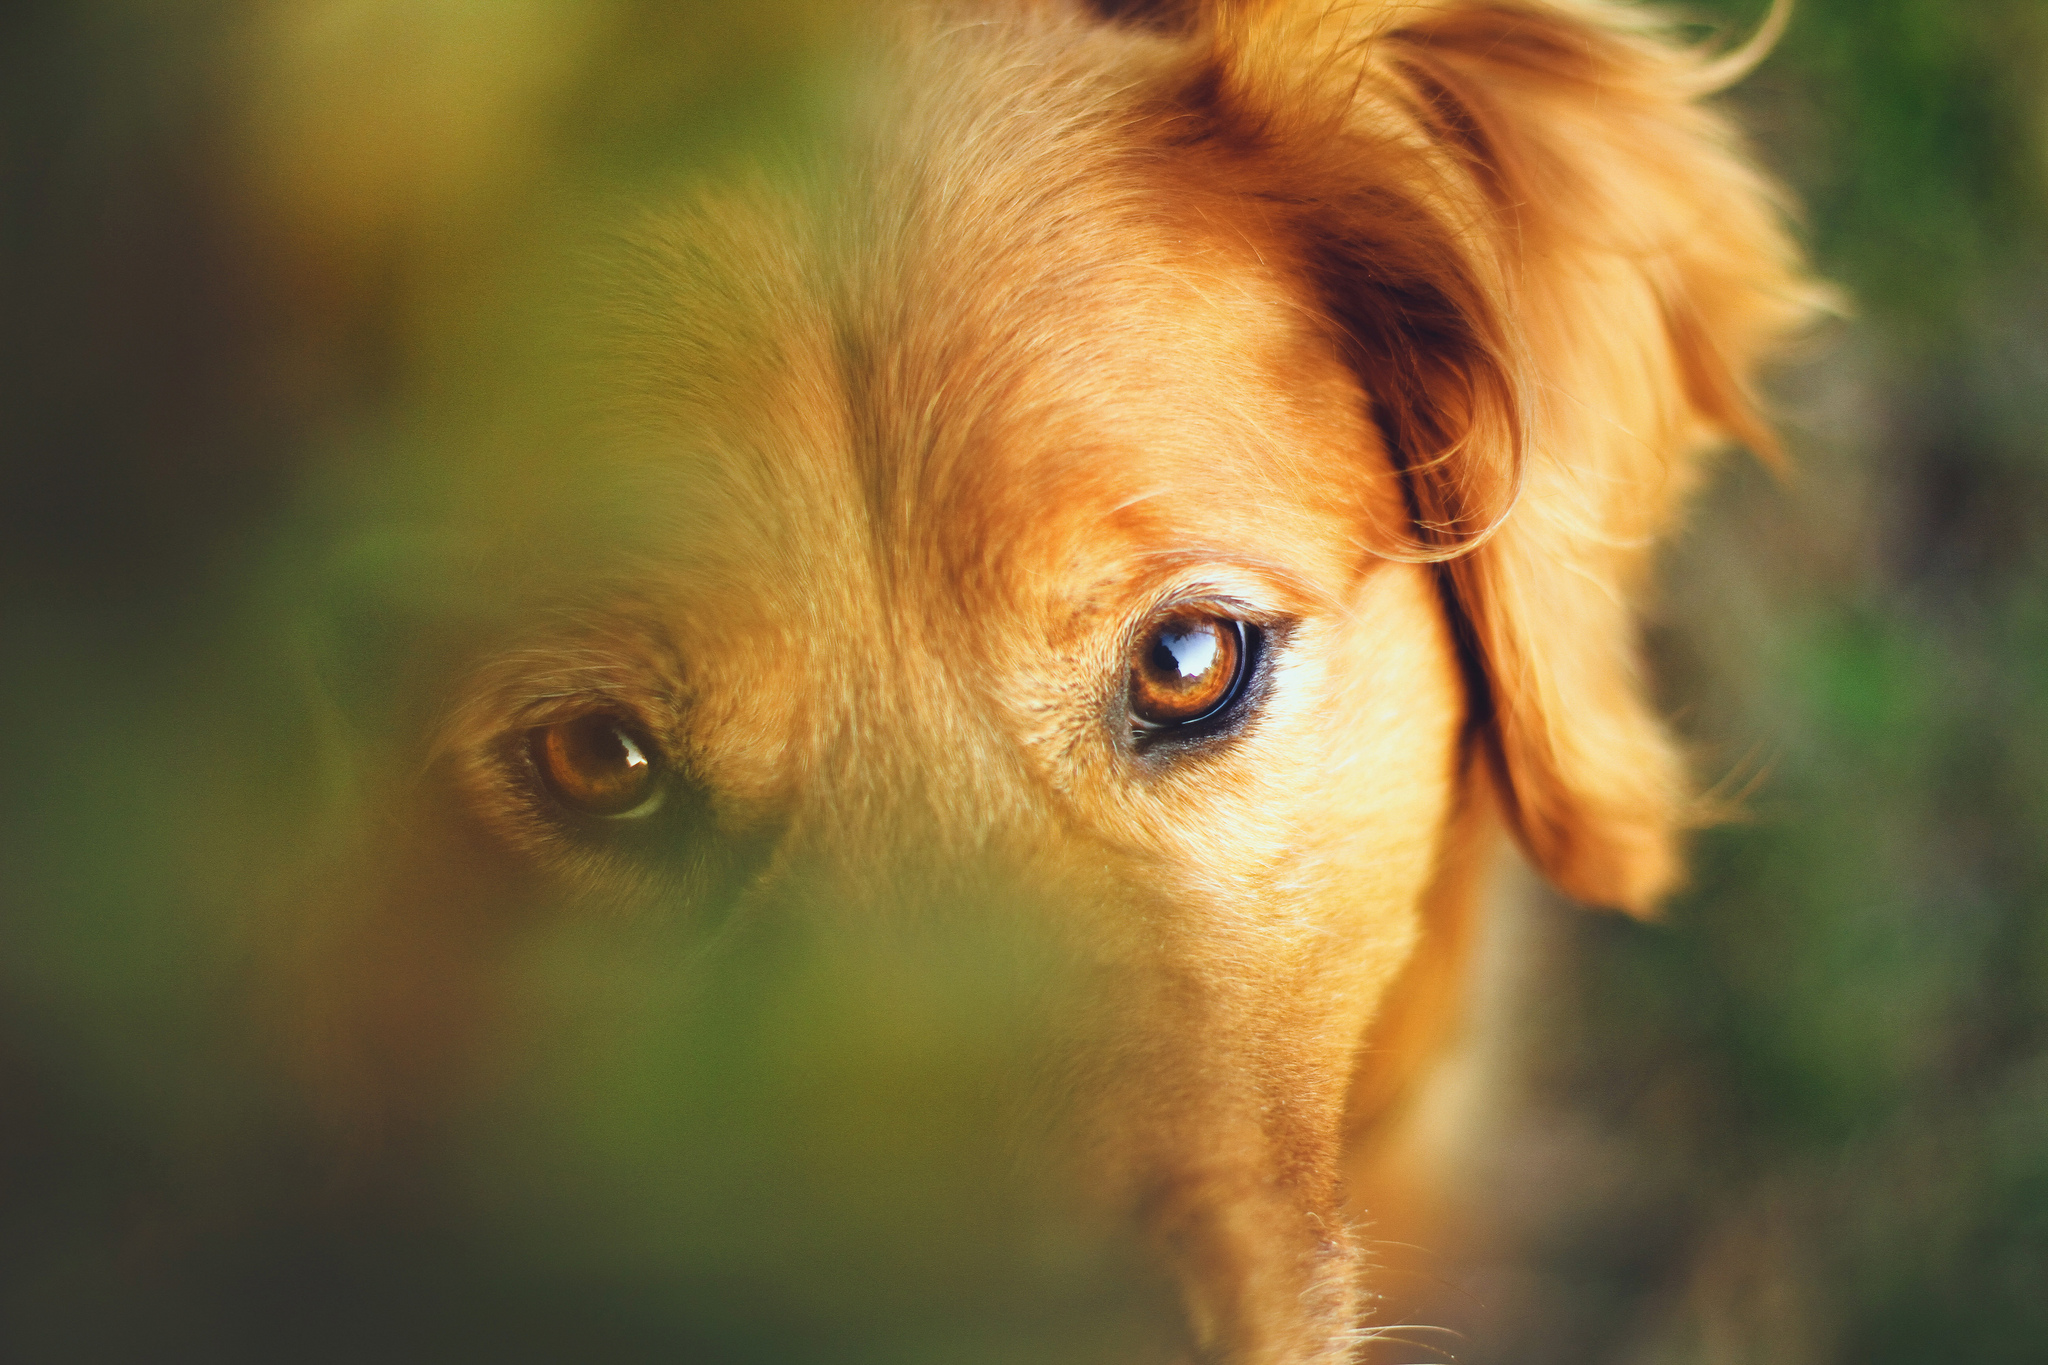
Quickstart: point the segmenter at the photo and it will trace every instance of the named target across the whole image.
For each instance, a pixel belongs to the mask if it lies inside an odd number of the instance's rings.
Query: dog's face
[[[1029,938],[1054,966],[1034,1097],[1086,1202],[1136,1215],[1179,1278],[1195,1343],[1221,1360],[1339,1360],[1364,1320],[1343,1150],[1394,1062],[1367,1044],[1418,945],[1459,917],[1496,807],[1555,879],[1592,899],[1641,907],[1668,881],[1679,788],[1633,674],[1626,602],[1646,536],[1684,481],[1677,462],[1710,428],[1742,423],[1739,376],[1787,311],[1783,247],[1752,186],[1687,99],[1679,58],[1576,9],[1476,6],[1315,22],[1224,11],[1133,30],[1078,12],[912,23],[802,183],[713,189],[640,227],[607,374],[612,475],[634,491],[617,555],[471,664],[436,744],[451,822],[488,850],[491,883],[726,927],[795,914],[847,926],[933,919]],[[1733,194],[1714,241],[1670,177]],[[1576,223],[1614,194],[1639,207],[1630,225]],[[1625,74],[1633,84],[1611,120],[1595,95]]]
[[[1045,238],[1033,222],[1003,214],[982,228],[937,216],[855,296],[906,290],[878,319],[834,317],[803,271],[767,274],[751,252],[800,261],[789,206],[718,205],[717,230],[750,253],[710,267],[755,281],[761,317],[693,339],[691,354],[720,383],[692,396],[661,429],[675,466],[659,497],[680,523],[619,602],[567,617],[568,635],[526,639],[464,713],[455,743],[473,809],[545,879],[634,887],[692,848],[746,865],[684,874],[681,899],[774,899],[784,878],[829,886],[840,915],[891,915],[938,897],[949,915],[1028,917],[1106,983],[1081,1006],[1136,1055],[1097,1067],[1115,1108],[1095,1113],[1117,1197],[1146,1201],[1204,1280],[1297,1258],[1303,1217],[1336,1206],[1335,1165],[1353,1059],[1379,997],[1410,955],[1457,792],[1468,703],[1431,569],[1374,553],[1374,539],[1402,522],[1399,486],[1359,387],[1277,244],[1220,234],[1197,213],[1156,222],[1112,202],[1118,186],[1081,174],[1066,190],[1097,221],[1094,239]],[[1202,1283],[1200,1313],[1225,1322],[1241,1284]],[[950,174],[1043,172],[1025,159]]]
[[[1454,783],[1463,693],[1430,571],[1373,553],[1374,527],[1398,522],[1398,487],[1358,388],[1294,288],[1235,241],[1203,248],[1181,237],[1177,271],[1146,261],[1077,262],[1078,288],[1032,302],[1075,334],[1000,335],[1036,319],[917,317],[911,337],[834,338],[824,320],[770,339],[777,361],[748,402],[722,392],[678,417],[673,481],[656,496],[677,518],[672,549],[634,575],[626,601],[569,618],[569,638],[523,642],[461,734],[477,808],[547,876],[635,876],[627,828],[675,815],[659,792],[675,783],[711,825],[771,859],[844,862],[853,880],[897,873],[853,866],[911,836],[912,858],[1006,856],[1044,867],[1114,860],[1131,897],[1193,922],[1291,923],[1377,938],[1398,962]],[[985,272],[971,257],[941,263],[979,295],[1007,300],[1039,264],[997,242]],[[579,715],[617,715],[633,746],[579,758]],[[608,762],[638,775],[624,795],[580,790]],[[779,226],[765,215],[735,226],[766,237]]]

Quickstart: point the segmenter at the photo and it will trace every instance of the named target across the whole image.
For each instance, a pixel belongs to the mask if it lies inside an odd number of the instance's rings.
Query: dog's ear
[[[1637,11],[1592,0],[1528,0],[1339,6],[1310,1],[1201,5],[1197,31],[1213,55],[1188,99],[1206,110],[1215,142],[1260,201],[1289,218],[1405,482],[1414,531],[1399,553],[1437,562],[1473,682],[1474,722],[1497,766],[1506,818],[1552,882],[1585,902],[1647,912],[1678,878],[1677,833],[1698,815],[1682,760],[1644,688],[1634,607],[1653,545],[1694,480],[1701,451],[1730,436],[1774,456],[1747,379],[1771,346],[1812,312],[1819,293],[1802,278],[1771,187],[1743,160],[1729,124],[1697,101],[1738,72],[1660,37]]]

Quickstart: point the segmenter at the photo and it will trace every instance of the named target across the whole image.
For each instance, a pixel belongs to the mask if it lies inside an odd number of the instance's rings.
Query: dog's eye
[[[612,713],[594,712],[533,729],[528,739],[532,763],[550,794],[565,807],[578,814],[627,819],[650,814],[661,804],[664,774],[653,746],[632,723]]]
[[[1236,699],[1244,685],[1250,652],[1244,623],[1204,612],[1176,611],[1159,618],[1139,639],[1130,662],[1130,713],[1143,730],[1169,730],[1191,725],[1218,715]]]

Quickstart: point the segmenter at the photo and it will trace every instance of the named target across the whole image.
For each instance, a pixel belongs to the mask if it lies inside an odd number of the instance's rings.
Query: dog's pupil
[[[1153,651],[1154,666],[1163,675],[1184,687],[1200,681],[1215,668],[1221,648],[1220,633],[1213,623],[1202,622],[1168,627],[1160,633]]]
[[[636,745],[615,725],[603,722],[575,727],[576,740],[580,742],[584,766],[598,776],[615,779],[630,775],[629,769],[644,766],[646,761]]]

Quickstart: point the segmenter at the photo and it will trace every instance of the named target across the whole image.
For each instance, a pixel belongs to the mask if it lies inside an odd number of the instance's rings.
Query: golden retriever
[[[1777,198],[1706,97],[1741,73],[1755,49],[1717,60],[1672,40],[1656,14],[1608,1],[957,0],[886,15],[863,71],[783,165],[726,176],[650,213],[616,273],[599,430],[626,470],[641,531],[571,592],[482,651],[436,743],[452,802],[422,830],[444,901],[541,886],[562,905],[654,897],[710,924],[803,910],[844,926],[928,918],[1025,936],[1058,977],[1032,1102],[1075,1201],[1132,1221],[1177,1288],[1195,1358],[1248,1365],[1350,1361],[1376,1328],[1367,1245],[1376,1192],[1356,1177],[1451,1018],[1467,928],[1499,830],[1569,896],[1644,914],[1679,880],[1678,834],[1698,813],[1679,752],[1645,692],[1634,613],[1654,549],[1717,442],[1772,449],[1750,386],[1760,361],[1813,307]],[[351,931],[381,981],[360,1033],[460,1033],[463,929],[407,911]],[[452,839],[492,868],[489,894],[446,892]]]

